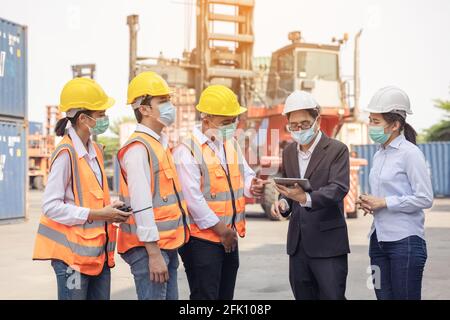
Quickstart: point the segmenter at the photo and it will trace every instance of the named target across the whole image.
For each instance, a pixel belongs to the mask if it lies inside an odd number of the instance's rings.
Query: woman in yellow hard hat
[[[43,201],[43,211],[38,229],[33,257],[34,260],[50,260],[56,274],[59,300],[106,300],[110,298],[110,268],[114,266],[114,255],[116,236],[116,227],[111,223],[127,221],[129,213],[118,210],[124,204],[118,201],[110,204],[109,192],[104,167],[102,148],[91,139],[91,134],[102,134],[107,130],[109,122],[105,113],[114,103],[114,99],[107,96],[103,90],[95,81],[85,78],[77,78],[68,82],[62,90],[59,109],[67,116],[57,122],[55,131],[57,135],[63,137],[52,156],[49,175]],[[71,125],[65,129],[70,121]]]

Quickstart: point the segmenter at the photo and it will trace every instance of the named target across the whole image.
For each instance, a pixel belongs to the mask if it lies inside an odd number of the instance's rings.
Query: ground
[[[248,217],[247,237],[240,240],[240,265],[235,294],[235,299],[293,299],[288,280],[288,257],[284,251],[288,221],[274,222],[264,218],[258,206],[251,205],[247,207]],[[0,299],[56,299],[55,275],[48,261],[31,261],[33,245],[40,213],[42,193],[33,191],[29,195],[27,221],[17,223],[0,225],[0,251],[2,255],[0,262]],[[436,199],[433,208],[426,213],[426,234],[428,250],[428,259],[424,275],[423,299],[450,299],[450,272],[449,268],[450,254],[450,199]],[[352,252],[349,256],[349,271],[347,287],[347,299],[375,299],[374,292],[366,287],[369,274],[365,272],[369,264],[367,235],[372,217],[359,215],[357,219],[347,220]],[[133,280],[127,264],[118,256],[117,263],[112,272],[112,299],[136,299]],[[178,278],[180,299],[188,299],[189,291],[181,259]]]

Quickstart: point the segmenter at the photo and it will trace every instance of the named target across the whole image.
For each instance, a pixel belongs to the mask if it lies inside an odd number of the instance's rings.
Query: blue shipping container
[[[28,134],[31,135],[39,134],[43,134],[43,123],[39,122],[30,121],[29,124]]]
[[[433,143],[418,144],[419,149],[424,153],[431,175],[434,194],[435,197],[450,197],[450,142],[431,142]],[[368,166],[361,168],[359,176],[360,187],[360,191],[366,193],[370,193],[369,178],[369,174],[373,164],[373,157],[377,150],[378,146],[379,145],[374,144],[370,145],[356,145],[351,147],[352,151],[356,151],[359,158],[364,158],[368,160]]]
[[[14,117],[23,119],[27,117],[27,27],[16,24],[0,18],[0,116]]]
[[[22,218],[26,217],[26,199],[27,177],[27,159],[26,136],[26,130],[23,122],[17,122],[0,120],[0,211],[0,220]]]

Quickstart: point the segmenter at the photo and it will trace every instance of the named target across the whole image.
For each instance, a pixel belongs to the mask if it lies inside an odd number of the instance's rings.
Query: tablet
[[[292,178],[274,178],[274,182],[277,184],[280,184],[286,186],[294,186],[295,182],[296,183],[301,187],[302,187],[304,191],[308,191],[306,192],[312,191],[312,188],[308,179]]]

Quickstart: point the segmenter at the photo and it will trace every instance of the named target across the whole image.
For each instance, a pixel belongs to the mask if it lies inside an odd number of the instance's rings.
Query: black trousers
[[[231,300],[233,299],[237,273],[239,266],[239,258],[238,249],[230,253],[225,253],[223,245],[192,237],[189,242],[179,249],[179,253],[182,259],[185,268],[190,289],[190,300]]]
[[[345,300],[346,282],[348,271],[348,254],[335,257],[325,258],[312,258],[306,255],[301,241],[296,253],[290,257],[289,264],[289,275],[291,287],[296,300]]]

